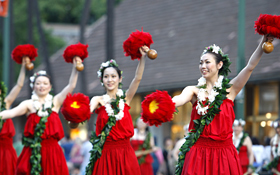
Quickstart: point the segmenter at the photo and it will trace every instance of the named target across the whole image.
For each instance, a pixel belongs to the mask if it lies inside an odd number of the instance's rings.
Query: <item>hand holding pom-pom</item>
[[[32,70],[34,68],[34,64],[30,61],[35,61],[35,59],[38,55],[37,50],[34,46],[34,45],[29,44],[25,44],[23,45],[19,45],[13,50],[11,55],[13,60],[17,63],[20,64],[25,63],[25,66],[27,70]]]
[[[73,63],[73,59],[77,57],[78,57],[82,60],[77,62],[76,68],[78,71],[82,71],[84,68],[83,64],[82,63],[84,59],[88,57],[88,50],[87,52],[88,45],[83,45],[85,44],[77,43],[79,44],[74,44],[67,47],[64,52],[63,56],[65,60],[65,62],[69,63]]]

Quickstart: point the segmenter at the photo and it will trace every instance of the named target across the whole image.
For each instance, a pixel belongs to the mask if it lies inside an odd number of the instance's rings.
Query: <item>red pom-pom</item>
[[[136,32],[132,32],[129,36],[128,39],[123,42],[123,47],[125,54],[125,56],[131,56],[131,60],[135,60],[136,59],[140,60],[141,56],[141,54],[139,50],[139,48],[145,45],[150,48],[150,46],[153,42],[152,37],[149,33],[141,31],[136,30]]]
[[[144,101],[142,103],[142,112],[141,116],[144,122],[149,124],[150,126],[154,125],[158,126],[165,122],[171,121],[173,118],[173,113],[176,112],[175,105],[171,98],[167,92],[168,91],[161,91],[157,90],[157,91],[151,94],[146,96]]]
[[[259,33],[261,35],[271,34],[275,37],[279,39],[280,39],[280,16],[275,15],[261,14],[255,22],[254,29],[255,27],[255,32]]]
[[[66,120],[75,123],[80,123],[86,120],[89,120],[90,118],[91,112],[90,114],[89,97],[81,93],[74,94],[73,96],[69,93],[63,103],[63,105],[61,109],[61,112]]]
[[[69,63],[73,63],[73,59],[75,56],[79,56],[82,60],[82,61],[86,58],[88,57],[88,50],[87,52],[88,45],[83,45],[85,44],[77,43],[79,44],[74,44],[67,47],[64,52],[63,56],[65,60],[65,62]]]
[[[34,45],[29,44],[26,44],[22,45],[18,45],[12,52],[11,56],[14,61],[19,64],[22,64],[22,59],[25,55],[26,56],[30,58],[30,61],[35,61],[35,59],[38,55],[37,52],[37,48],[34,47]]]

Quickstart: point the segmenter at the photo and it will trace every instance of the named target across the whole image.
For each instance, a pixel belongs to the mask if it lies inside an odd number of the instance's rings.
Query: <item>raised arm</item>
[[[30,100],[26,100],[22,102],[21,102],[18,106],[14,108],[9,110],[5,110],[1,112],[0,113],[0,117],[1,115],[2,119],[7,119],[12,118],[23,115],[28,113],[28,106],[30,105],[28,105],[30,102]]]
[[[126,92],[126,103],[129,104],[130,104],[131,101],[136,92],[141,81],[145,66],[146,53],[141,49],[143,48],[139,48],[140,52],[141,52],[142,56],[139,62],[138,66],[136,70],[135,76],[130,85],[127,91]],[[144,46],[142,47],[146,47],[148,46]]]
[[[187,88],[186,86],[180,95],[177,95],[172,98],[172,100],[175,104],[176,108],[177,107],[184,105],[186,103],[191,101],[193,97],[193,96],[195,93],[196,87],[194,86],[187,86]]]
[[[236,96],[239,92],[244,86],[247,82],[251,75],[255,67],[256,67],[260,60],[263,53],[262,46],[263,43],[268,40],[273,40],[273,37],[269,37],[268,35],[264,35],[261,41],[256,49],[249,59],[248,63],[235,78],[230,81],[230,85],[231,83],[232,85],[229,96],[230,99],[234,100]]]
[[[59,111],[59,107],[60,108],[68,93],[72,93],[72,92],[76,86],[77,81],[78,77],[78,71],[76,70],[76,66],[77,62],[81,61],[82,60],[78,57],[75,57],[73,60],[73,66],[71,75],[69,80],[69,84],[59,93],[55,96],[53,101],[54,103],[54,109],[55,111]]]
[[[17,84],[16,84],[5,98],[6,105],[6,109],[9,109],[14,101],[18,95],[20,91],[24,84],[25,74],[25,66],[26,62],[25,59],[23,59],[21,67],[19,76],[17,82]]]

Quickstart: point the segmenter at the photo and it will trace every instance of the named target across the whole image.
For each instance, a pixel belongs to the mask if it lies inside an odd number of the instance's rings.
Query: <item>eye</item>
[[[113,75],[111,76],[114,78],[117,76]]]
[[[108,78],[107,74],[106,76],[105,74],[104,78]]]

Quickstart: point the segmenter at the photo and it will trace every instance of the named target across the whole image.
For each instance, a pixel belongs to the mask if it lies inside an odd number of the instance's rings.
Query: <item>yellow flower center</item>
[[[71,107],[76,109],[80,108],[80,105],[77,104],[77,101],[74,101],[71,105]]]
[[[149,109],[151,113],[153,113],[159,108],[158,105],[160,104],[155,101],[157,100],[153,100],[149,105]]]

